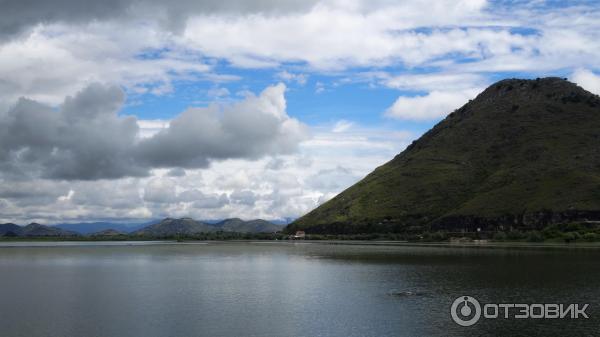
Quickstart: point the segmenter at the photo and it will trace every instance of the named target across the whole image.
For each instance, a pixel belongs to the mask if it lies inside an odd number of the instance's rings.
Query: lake
[[[0,337],[71,336],[338,336],[445,336],[520,335],[567,336],[600,334],[600,249],[577,249],[437,247],[401,245],[388,246],[277,242],[137,243],[120,242],[116,243],[0,243]],[[587,319],[481,319],[473,326],[463,327],[453,322],[449,311],[453,301],[461,295],[469,295],[484,303],[588,303]]]

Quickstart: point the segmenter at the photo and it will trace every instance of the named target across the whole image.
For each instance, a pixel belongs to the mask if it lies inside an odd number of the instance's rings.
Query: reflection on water
[[[411,336],[434,335],[478,336],[487,334],[566,336],[597,334],[600,328],[599,311],[600,250],[553,249],[489,249],[394,246],[340,245],[297,243],[223,243],[185,244],[164,242],[159,244],[139,243],[98,244],[48,243],[34,247],[0,247],[0,336],[371,336]],[[590,303],[588,320],[482,320],[472,327],[464,328],[452,322],[448,308],[459,295],[470,295],[486,303]]]

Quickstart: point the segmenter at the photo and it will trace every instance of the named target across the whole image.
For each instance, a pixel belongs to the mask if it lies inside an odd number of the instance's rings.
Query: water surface
[[[167,242],[157,243],[44,243],[1,244],[0,249],[0,336],[128,336],[415,336],[434,335],[438,336],[523,335],[567,336],[600,334],[600,249],[527,249],[346,245],[265,242],[184,244]],[[450,305],[459,295],[470,295],[485,303],[589,303],[587,320],[482,320],[468,328],[455,325],[449,314]]]

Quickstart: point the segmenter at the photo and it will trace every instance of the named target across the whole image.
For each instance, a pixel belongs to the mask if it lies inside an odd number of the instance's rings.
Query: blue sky
[[[306,123],[314,125],[333,123],[340,119],[346,119],[370,126],[386,122],[392,126],[399,124],[392,120],[386,120],[382,115],[383,111],[393,103],[398,95],[398,90],[386,88],[378,88],[370,87],[368,83],[359,83],[337,84],[335,77],[316,74],[307,76],[306,83],[300,84],[293,82],[289,83],[286,98],[288,105],[288,114],[300,119]],[[207,106],[212,103],[219,102],[227,103],[241,99],[243,91],[259,92],[266,87],[275,83],[283,81],[277,75],[279,71],[270,69],[250,70],[225,67],[220,71],[238,76],[241,80],[216,84],[210,81],[200,81],[196,82],[184,81],[174,83],[173,92],[159,96],[153,94],[131,95],[121,113],[129,115],[134,115],[148,119],[169,119],[174,117],[187,107],[196,106]],[[227,90],[229,94],[223,97],[215,97],[210,91],[220,87]],[[327,88],[321,92],[317,92],[317,83],[321,83]]]
[[[178,215],[210,220],[229,217],[276,219],[301,216],[354,183],[397,154],[446,115],[467,102],[492,83],[505,78],[566,77],[594,93],[600,93],[600,4],[596,1],[487,1],[483,0],[397,1],[330,0],[288,1],[207,0],[195,1],[115,0],[111,6],[83,7],[75,0],[52,4],[41,1],[26,7],[10,0],[0,17],[0,164],[0,220],[22,223],[30,221],[53,222],[144,219]]]

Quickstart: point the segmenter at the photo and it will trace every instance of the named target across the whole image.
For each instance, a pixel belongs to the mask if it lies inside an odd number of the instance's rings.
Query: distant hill
[[[104,230],[89,234],[88,235],[92,237],[112,237],[116,236],[127,235],[127,233],[119,231],[112,229],[106,229]]]
[[[3,224],[0,224],[0,236],[18,236],[20,235],[22,231],[22,227],[12,223],[7,223]]]
[[[242,220],[238,218],[231,218],[218,222],[213,225],[223,231],[233,232],[248,233],[270,233],[277,232],[283,230],[284,226],[274,224],[268,221],[260,219],[247,221]]]
[[[600,98],[570,82],[559,78],[545,78],[533,80],[509,79],[493,84],[474,99],[449,115],[393,159],[376,169],[362,180],[288,226],[286,231],[304,230],[308,233],[352,233],[422,231],[443,229],[450,230],[495,229],[513,227],[524,229],[540,228],[552,223],[585,220],[600,220]]]
[[[214,226],[210,228],[204,227],[204,231],[210,232],[215,231],[231,231],[243,233],[276,232],[281,231],[288,222],[282,221],[278,223],[259,219],[246,221],[236,218],[231,219],[217,220],[192,220],[198,223]],[[52,225],[54,227],[79,233],[84,235],[88,235],[107,230],[113,230],[124,233],[138,232],[148,226],[160,223],[160,220],[153,220],[142,223],[138,222],[127,223],[97,222],[67,223]],[[0,236],[3,230],[0,226]]]
[[[12,223],[0,224],[0,237],[65,237],[83,235],[94,237],[105,237],[128,235],[154,237],[161,237],[181,235],[182,236],[215,232],[260,233],[273,233],[283,230],[284,226],[275,224],[261,219],[246,221],[236,218],[207,222],[186,218],[175,219],[167,218],[160,221],[154,221],[144,224],[118,224],[106,222],[81,223],[63,224],[49,226],[32,223],[26,226],[20,226]]]
[[[175,219],[171,218],[167,218],[157,223],[147,226],[131,233],[132,235],[147,236],[161,236],[184,235],[191,235],[200,233],[213,232],[218,229],[214,226],[188,218]]]
[[[36,223],[32,223],[26,226],[20,226],[10,223],[5,224],[0,224],[0,236],[11,237],[67,237],[78,236],[79,234],[75,232],[61,229],[50,226],[43,225]]]
[[[113,229],[122,232],[127,233],[132,232],[157,222],[157,220],[150,220],[152,221],[138,222],[124,223],[102,222],[93,222],[71,223],[67,223],[52,225],[55,227],[63,229],[80,233],[85,235],[109,229]]]
[[[285,226],[293,222],[297,218],[287,217],[286,218],[271,220],[268,221],[276,225],[280,225]]]
[[[213,223],[208,223],[187,218],[175,219],[171,218],[167,218],[157,223],[147,226],[131,233],[133,235],[161,237],[161,236],[188,235],[221,231],[226,232],[253,233],[268,233],[280,231],[285,227],[276,225],[264,220],[254,220],[246,221],[236,218],[228,219]]]

